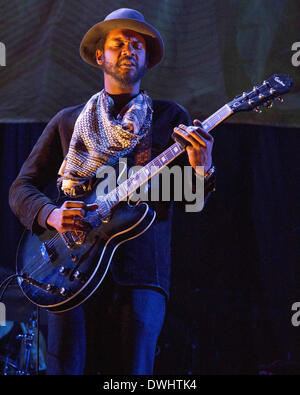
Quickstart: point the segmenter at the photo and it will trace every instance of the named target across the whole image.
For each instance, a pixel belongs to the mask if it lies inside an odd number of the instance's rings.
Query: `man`
[[[102,165],[109,164],[124,156],[130,158],[134,164],[144,164],[170,145],[173,130],[188,143],[186,150],[189,163],[197,172],[203,167],[205,175],[209,173],[212,163],[211,155],[213,140],[211,136],[201,129],[199,120],[194,120],[194,126],[185,126],[190,124],[189,116],[183,108],[174,103],[152,100],[140,88],[141,80],[145,72],[159,63],[163,56],[164,48],[161,36],[152,26],[145,22],[143,15],[132,9],[120,9],[111,13],[101,22],[92,27],[83,38],[80,49],[81,56],[88,63],[102,69],[104,76],[104,89],[92,97],[86,104],[62,110],[50,121],[22,168],[10,191],[10,205],[23,224],[34,232],[40,232],[44,229],[54,228],[59,232],[85,229],[84,218],[88,210],[94,210],[96,205],[87,205],[79,199],[66,202],[58,208],[53,201],[42,192],[48,183],[59,178],[60,189],[68,196],[76,197],[88,188],[90,179]],[[119,325],[117,355],[111,355],[112,367],[106,373],[152,374],[157,340],[163,324],[166,301],[168,297],[170,276],[170,249],[172,204],[159,201],[155,206],[158,215],[155,223],[142,235],[125,243],[118,248],[111,265],[110,275],[104,284],[111,294],[113,307],[104,314],[116,313]],[[86,335],[84,312],[85,306],[80,306],[72,310],[59,314],[49,314],[48,331],[48,374],[81,374],[85,371]],[[104,307],[99,301],[99,310]],[[98,302],[96,295],[92,300]],[[104,296],[100,292],[99,299]]]

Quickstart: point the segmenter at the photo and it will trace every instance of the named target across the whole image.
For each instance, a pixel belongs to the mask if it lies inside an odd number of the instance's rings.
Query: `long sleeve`
[[[59,123],[62,113],[62,111],[53,117],[44,130],[21,169],[16,179],[11,186],[9,193],[9,203],[12,210],[24,226],[32,232],[39,213],[39,225],[45,228],[45,222],[48,215],[56,206],[50,198],[43,193],[43,189],[52,181],[56,179],[58,170],[63,159],[63,155],[62,150],[59,133]]]

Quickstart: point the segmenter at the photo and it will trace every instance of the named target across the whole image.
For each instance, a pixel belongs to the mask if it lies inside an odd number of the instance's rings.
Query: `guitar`
[[[72,309],[82,303],[93,294],[103,281],[107,272],[112,258],[119,245],[144,233],[151,225],[155,218],[155,213],[146,202],[140,202],[135,205],[129,204],[128,197],[135,191],[149,180],[164,167],[185,151],[185,146],[178,136],[174,136],[175,143],[141,169],[121,183],[112,191],[101,198],[97,198],[96,187],[84,196],[83,200],[87,203],[98,203],[98,209],[87,214],[85,221],[89,223],[90,230],[85,232],[68,231],[63,233],[47,230],[38,235],[25,231],[20,241],[17,253],[17,262],[16,267],[18,282],[25,296],[33,303],[50,311],[57,313]],[[292,85],[292,79],[287,75],[281,75],[275,74],[260,85],[254,87],[251,91],[240,94],[213,114],[202,123],[202,128],[208,132],[230,116],[239,111],[260,111],[258,105],[271,106],[274,99],[282,100],[280,96],[288,92]]]

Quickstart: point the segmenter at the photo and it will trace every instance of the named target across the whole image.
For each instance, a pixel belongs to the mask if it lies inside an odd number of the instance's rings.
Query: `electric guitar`
[[[63,233],[47,230],[38,235],[25,231],[19,243],[16,268],[19,284],[26,297],[33,303],[50,311],[59,313],[74,308],[82,303],[93,294],[103,281],[108,270],[112,258],[119,245],[144,233],[151,225],[155,218],[155,213],[146,202],[140,202],[135,205],[129,204],[128,197],[136,190],[147,182],[164,167],[185,151],[186,146],[178,136],[174,136],[175,143],[137,172],[117,186],[114,190],[99,198],[96,192],[99,185],[85,195],[83,199],[87,204],[98,203],[98,210],[88,213],[84,220],[89,223],[89,231],[83,232],[68,231]],[[270,107],[275,99],[282,100],[280,96],[288,92],[292,85],[292,79],[287,75],[275,74],[260,85],[254,87],[251,91],[240,94],[213,114],[202,123],[202,128],[209,132],[223,121],[235,113],[241,111],[260,111],[259,105]]]

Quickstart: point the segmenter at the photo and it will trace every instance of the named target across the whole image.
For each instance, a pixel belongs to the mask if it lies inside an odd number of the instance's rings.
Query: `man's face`
[[[96,57],[98,62],[102,67],[104,73],[110,76],[122,86],[130,86],[141,80],[147,69],[146,60],[146,44],[144,38],[139,34],[131,30],[117,29],[119,30],[114,30],[108,33],[104,46],[104,51],[96,51]]]

